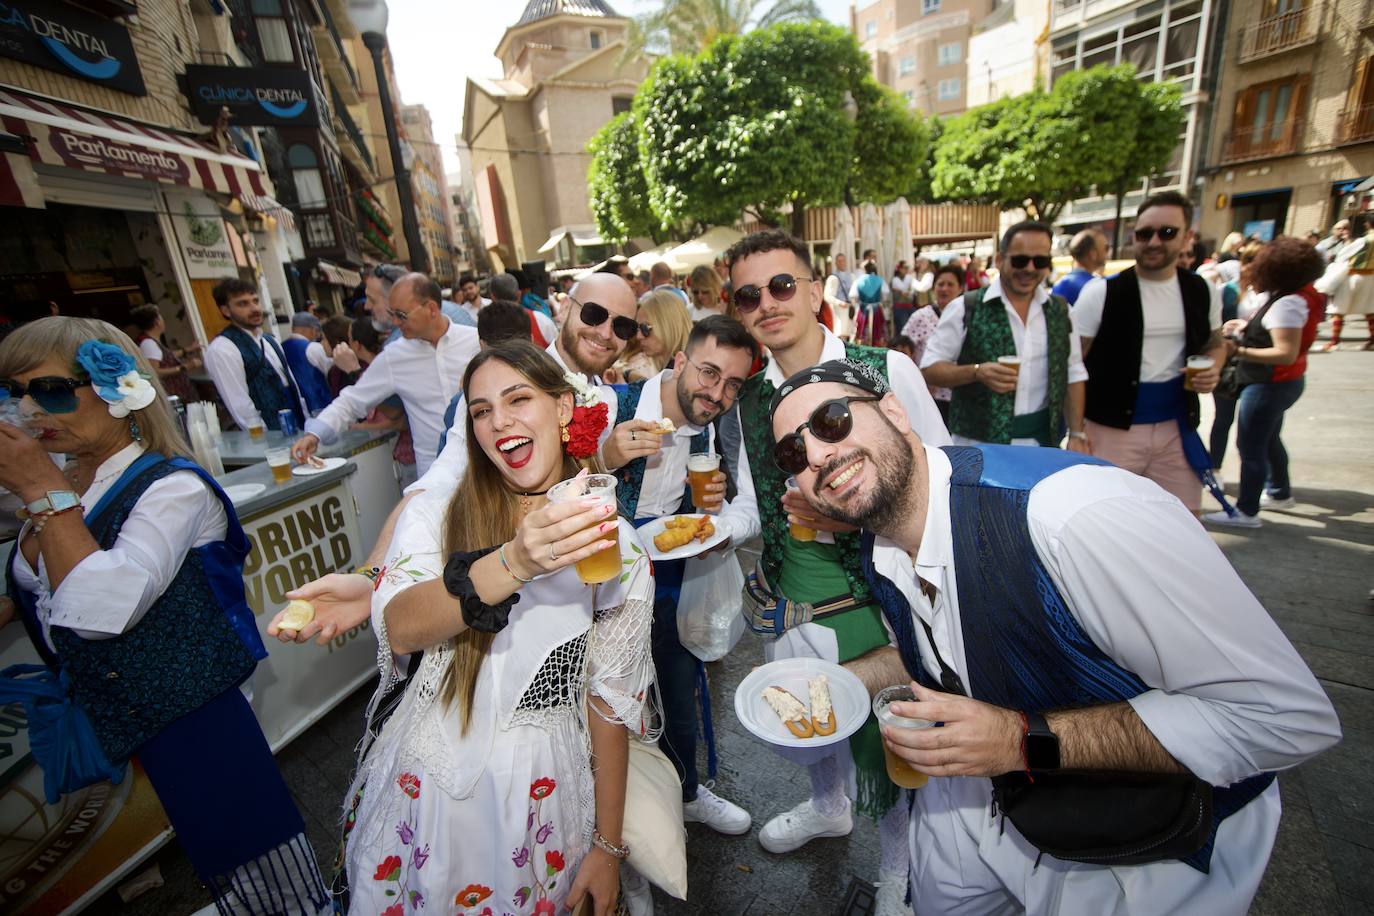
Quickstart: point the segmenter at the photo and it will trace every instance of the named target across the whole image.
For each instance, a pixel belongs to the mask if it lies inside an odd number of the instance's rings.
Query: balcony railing
[[[1243,28],[1240,35],[1240,49],[1238,58],[1241,63],[1250,62],[1311,44],[1317,40],[1320,30],[1323,7],[1322,2],[1314,2],[1309,5],[1283,14],[1262,19]]]
[[[1299,146],[1298,139],[1300,124],[1296,119],[1289,119],[1277,125],[1270,123],[1231,131],[1225,136],[1221,157],[1222,163],[1233,163],[1282,156],[1297,152]]]
[[[324,30],[316,29],[316,46],[321,62],[329,76],[330,80],[337,85],[342,93],[351,104],[359,103],[360,84],[349,60],[340,35],[327,5],[320,6],[324,16]]]
[[[1342,109],[1338,119],[1337,140],[1338,144],[1350,144],[1374,141],[1374,104]]]
[[[302,214],[305,247],[315,249],[334,249],[337,243],[334,228],[333,220],[328,212],[313,212]]]
[[[375,173],[375,164],[363,134],[357,124],[352,118],[334,86],[331,83],[331,99],[334,116],[338,119],[351,143],[362,162],[366,164],[366,171]]]

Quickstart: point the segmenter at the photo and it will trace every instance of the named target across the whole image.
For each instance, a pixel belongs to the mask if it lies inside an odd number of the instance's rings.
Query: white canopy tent
[[[654,263],[666,259],[667,253],[674,247],[674,243],[669,242],[631,256],[628,260],[629,265],[635,273],[650,269]]]
[[[710,265],[744,235],[737,229],[726,226],[717,226],[698,237],[673,248],[662,258],[678,273],[686,273],[698,266]]]

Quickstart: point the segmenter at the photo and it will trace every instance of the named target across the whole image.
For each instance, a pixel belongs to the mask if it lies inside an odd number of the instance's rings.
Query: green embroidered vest
[[[993,444],[1007,444],[1011,442],[1016,392],[995,393],[979,382],[953,388],[949,416],[949,429],[952,434]],[[958,358],[959,366],[995,362],[999,356],[1014,354],[1016,349],[1009,318],[1001,298],[983,300],[984,288],[964,294],[965,339]],[[1072,329],[1067,301],[1052,294],[1043,305],[1048,353],[1048,389],[1047,406],[1051,436],[1057,436],[1062,427]]]
[[[747,380],[738,399],[746,449],[756,494],[764,547],[762,557],[765,573],[770,583],[778,583],[783,561],[783,550],[789,536],[787,518],[781,506],[788,476],[775,465],[773,458],[775,443],[768,408],[775,389],[761,370]],[[835,541],[852,595],[859,600],[868,600],[869,590],[859,564],[860,536],[856,533],[836,534]],[[846,359],[870,365],[887,378],[887,350],[845,343]]]

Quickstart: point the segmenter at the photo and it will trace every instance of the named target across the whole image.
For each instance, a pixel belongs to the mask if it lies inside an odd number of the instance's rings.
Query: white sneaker
[[[852,831],[853,823],[850,803],[847,798],[845,811],[839,817],[826,817],[817,811],[809,798],[792,809],[771,819],[761,830],[759,836],[760,843],[768,852],[785,853],[799,848],[814,838],[846,836]]]
[[[696,822],[705,824],[717,832],[726,835],[738,835],[748,832],[753,820],[748,812],[731,802],[716,795],[704,786],[698,785],[696,800],[683,804],[683,818],[686,823]]]
[[[1260,503],[1260,507],[1270,509],[1290,509],[1296,507],[1297,503],[1296,499],[1291,496],[1287,498],[1280,499],[1272,497],[1266,492],[1261,494]]]
[[[628,864],[623,864],[620,870],[622,897],[625,907],[630,916],[653,916],[654,908],[649,881]]]
[[[877,891],[874,916],[913,916],[913,910],[905,903],[908,877],[907,872],[895,872],[881,871],[876,887]]]
[[[1224,511],[1213,512],[1202,516],[1202,521],[1219,525],[1244,528],[1260,528],[1262,523],[1258,515],[1248,515],[1238,510],[1234,516],[1229,515]]]

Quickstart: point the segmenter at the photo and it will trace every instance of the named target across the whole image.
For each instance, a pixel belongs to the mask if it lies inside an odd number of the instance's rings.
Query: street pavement
[[[1331,697],[1343,723],[1344,741],[1331,751],[1281,776],[1283,817],[1269,869],[1250,912],[1259,916],[1374,913],[1374,691],[1374,396],[1374,352],[1357,352],[1358,336],[1338,353],[1311,355],[1307,391],[1287,416],[1283,438],[1291,453],[1297,508],[1264,514],[1261,530],[1216,531],[1216,540],[1307,661]],[[733,688],[762,658],[762,642],[748,633],[731,657],[708,666],[720,764],[715,791],[752,811],[755,826],[745,836],[723,837],[698,824],[688,825],[690,903],[671,901],[656,891],[657,913],[699,916],[805,916],[837,913],[853,878],[876,880],[879,842],[872,823],[859,820],[848,838],[818,840],[790,855],[772,855],[759,846],[756,833],[766,820],[808,796],[806,772],[781,760],[743,730],[733,713]],[[341,802],[347,788],[370,688],[364,688],[277,755],[284,774],[307,820],[309,836],[325,869],[335,860]],[[111,892],[89,912],[141,916],[180,916],[204,907],[210,900],[174,842],[154,857],[165,884],[125,905]],[[1233,444],[1223,469],[1233,496],[1240,468]],[[741,550],[741,561],[751,565],[757,553]],[[1207,398],[1202,430],[1210,429]]]

